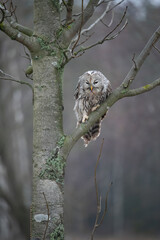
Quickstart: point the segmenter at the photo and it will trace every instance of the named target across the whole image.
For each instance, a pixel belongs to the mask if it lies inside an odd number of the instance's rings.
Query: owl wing
[[[79,93],[80,83],[78,81],[77,87],[76,87],[74,95],[75,99],[78,99],[79,95]]]
[[[112,89],[110,81],[109,80],[108,86],[106,92],[106,98],[112,93]]]

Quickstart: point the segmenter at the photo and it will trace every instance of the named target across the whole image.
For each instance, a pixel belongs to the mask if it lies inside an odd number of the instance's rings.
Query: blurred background
[[[156,240],[160,238],[160,132],[160,90],[158,87],[150,92],[138,96],[120,100],[112,107],[103,122],[100,137],[86,148],[80,139],[70,153],[66,170],[65,183],[65,232],[68,240],[90,239],[96,215],[96,197],[94,183],[94,170],[102,141],[104,137],[104,145],[97,171],[97,181],[102,201],[102,213],[104,208],[106,193],[111,182],[113,182],[108,198],[108,210],[104,222],[96,231],[95,239],[100,240],[108,239],[113,240],[123,239],[130,240],[134,239],[141,240]],[[24,240],[27,218],[31,201],[32,163],[32,94],[29,87],[8,81],[0,80],[0,239],[5,240],[15,239]],[[127,16],[129,24],[117,38],[89,50],[82,56],[69,62],[65,67],[63,88],[64,96],[64,130],[66,134],[71,134],[76,125],[76,119],[73,111],[74,103],[74,92],[79,76],[89,70],[100,70],[111,82],[113,89],[120,85],[133,63],[132,59],[134,53],[136,58],[152,34],[160,24],[160,0],[141,0],[133,1],[126,1],[115,9],[115,15],[113,24],[109,30],[101,22],[93,29],[94,33],[89,43],[95,42],[100,39],[118,23],[122,16],[126,5],[128,6]],[[29,81],[25,76],[25,71],[30,61],[26,58],[23,46],[11,40],[0,32],[0,69],[14,76],[18,79]],[[160,53],[154,49],[144,64],[133,84],[133,88],[142,86],[154,80],[160,76]],[[32,28],[33,22],[33,1],[29,0],[14,1],[17,6],[16,14],[20,23]],[[96,11],[92,20],[101,15],[104,10],[103,4]],[[105,24],[110,21],[111,15],[104,18]],[[79,12],[78,0],[74,11]],[[160,43],[156,45],[160,48]]]

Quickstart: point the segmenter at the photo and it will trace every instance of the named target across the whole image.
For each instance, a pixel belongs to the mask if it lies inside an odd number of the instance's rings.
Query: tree
[[[64,174],[66,161],[70,151],[78,139],[89,129],[91,125],[111,107],[116,102],[121,98],[138,95],[153,89],[160,84],[160,78],[146,85],[136,89],[129,89],[132,83],[146,58],[159,39],[160,35],[160,27],[154,33],[138,57],[133,56],[133,65],[126,77],[122,83],[99,109],[92,113],[88,121],[74,130],[72,135],[66,136],[63,130],[63,104],[62,93],[63,71],[66,64],[71,60],[79,56],[89,49],[108,40],[111,40],[118,36],[128,23],[126,22],[120,27],[126,15],[126,8],[118,24],[111,30],[99,41],[94,44],[83,47],[79,43],[80,38],[83,38],[82,42],[86,42],[91,37],[90,31],[98,22],[103,20],[103,16],[115,8],[118,4],[111,6],[109,1],[90,0],[85,9],[82,0],[81,9],[81,13],[76,16],[72,16],[74,1],[70,0],[61,2],[57,0],[53,1],[49,0],[45,1],[34,0],[34,32],[31,30],[17,23],[15,15],[15,11],[12,1],[7,8],[7,3],[1,3],[0,8],[1,14],[0,29],[12,39],[17,41],[27,47],[31,55],[32,61],[32,67],[28,68],[26,74],[31,73],[33,67],[33,82],[34,80],[33,90],[34,94],[33,99],[34,122],[33,139],[33,199],[31,211],[32,219],[32,238],[49,239],[51,234],[53,239],[63,239],[63,220],[64,188]],[[92,24],[87,29],[82,28],[92,16],[96,8],[103,5],[105,6],[105,10],[101,16]],[[61,14],[62,10],[66,13],[65,20],[61,19]],[[5,75],[4,78],[16,81],[10,76]],[[109,25],[113,23],[113,16]],[[32,84],[28,84],[32,88]],[[25,84],[25,82],[18,82]]]

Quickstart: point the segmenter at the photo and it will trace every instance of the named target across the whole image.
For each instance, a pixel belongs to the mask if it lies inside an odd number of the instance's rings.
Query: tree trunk
[[[34,33],[38,38],[40,47],[38,51],[32,53],[34,88],[34,103],[33,114],[34,118],[33,123],[33,198],[31,210],[32,221],[31,232],[31,239],[51,239],[51,237],[56,240],[59,236],[63,240],[63,212],[64,198],[63,194],[64,166],[64,159],[59,156],[59,150],[64,139],[63,133],[62,116],[63,105],[62,102],[62,77],[63,69],[59,67],[60,52],[54,41],[55,41],[55,33],[59,26],[59,22],[57,20],[59,16],[58,9],[56,5],[56,1],[46,0],[48,1],[40,0],[35,0],[34,7],[34,27],[35,32]]]
[[[59,182],[59,184],[56,182],[57,178],[57,173],[52,172],[52,169],[48,169],[47,175],[46,172],[46,161],[48,164],[50,160],[54,161],[52,154],[57,142],[61,139],[63,134],[62,121],[62,110],[61,77],[61,73],[57,72],[52,64],[56,60],[52,57],[45,56],[42,59],[33,61],[34,81],[34,107],[33,142],[33,198],[32,209],[33,219],[32,233],[34,237],[38,237],[41,239],[45,231],[46,225],[48,222],[48,234],[52,234],[50,233],[53,232],[53,222],[57,225],[57,221],[63,223],[62,218],[63,220],[63,184]],[[48,214],[49,216],[49,222],[48,219]],[[53,180],[48,180],[52,178]]]

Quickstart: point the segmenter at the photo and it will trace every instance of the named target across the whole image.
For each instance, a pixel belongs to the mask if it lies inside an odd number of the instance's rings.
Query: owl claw
[[[89,117],[86,115],[84,115],[82,119],[82,123],[83,123],[87,120],[88,120]]]
[[[99,103],[98,105],[93,107],[92,110],[93,111],[94,111],[98,108],[100,107]]]

